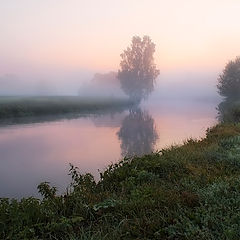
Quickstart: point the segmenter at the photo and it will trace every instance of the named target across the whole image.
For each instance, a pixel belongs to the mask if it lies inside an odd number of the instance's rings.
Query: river
[[[116,162],[124,156],[139,155],[156,151],[174,144],[180,144],[190,138],[199,139],[205,136],[206,129],[216,124],[217,120],[216,102],[208,101],[169,101],[152,102],[148,102],[137,108],[129,109],[119,112],[99,114],[81,115],[73,118],[39,119],[39,120],[8,124],[1,124],[0,129],[0,197],[11,197],[18,198],[28,196],[39,196],[37,192],[37,186],[40,182],[47,181],[58,188],[60,193],[64,192],[70,180],[68,173],[70,163],[78,167],[82,173],[90,172],[99,180],[99,172],[108,166],[108,164]]]

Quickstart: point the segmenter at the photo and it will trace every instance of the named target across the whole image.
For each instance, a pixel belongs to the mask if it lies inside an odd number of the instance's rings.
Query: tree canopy
[[[238,57],[234,60],[230,61],[226,64],[225,68],[220,76],[219,75],[218,83],[217,87],[218,87],[220,95],[231,99],[232,98],[240,98],[240,57]]]
[[[155,44],[151,40],[149,36],[145,36],[142,38],[138,36],[133,36],[131,46],[126,49],[120,56],[121,56],[120,70],[118,72],[118,77],[120,81],[123,91],[133,100],[138,102],[148,97],[150,93],[154,90],[154,86],[155,80],[159,74],[159,70],[157,69],[155,64],[153,55],[155,51]]]

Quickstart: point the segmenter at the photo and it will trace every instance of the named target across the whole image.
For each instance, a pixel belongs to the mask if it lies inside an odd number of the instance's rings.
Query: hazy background
[[[0,95],[78,95],[81,88],[89,89],[96,73],[107,74],[111,71],[117,71],[119,66],[120,54],[130,43],[132,36],[137,35],[149,35],[156,45],[156,63],[161,71],[156,92],[154,97],[165,96],[183,97],[192,96],[196,98],[213,98],[217,97],[215,85],[217,77],[224,67],[226,62],[236,57],[240,52],[240,33],[239,29],[240,15],[240,0],[171,0],[167,1],[162,0],[60,0],[40,1],[22,0],[1,0],[0,5],[0,34]]]

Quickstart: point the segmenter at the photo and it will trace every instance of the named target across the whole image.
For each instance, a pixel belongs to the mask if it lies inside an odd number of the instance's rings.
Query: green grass
[[[43,195],[43,199],[27,198],[19,200],[7,199],[0,199],[0,239],[71,239],[75,240],[90,239],[120,239],[240,239],[240,124],[230,124],[225,123],[208,130],[206,138],[201,140],[189,140],[181,146],[174,146],[156,153],[140,157],[125,159],[116,164],[110,165],[101,175],[101,180],[96,183],[91,174],[81,174],[76,167],[71,166],[70,171],[72,183],[65,195],[57,195],[56,189],[47,183],[41,183],[38,187],[39,192]]]
[[[0,97],[0,119],[12,118],[27,117],[50,115],[56,115],[74,113],[89,113],[99,111],[108,111],[125,108],[133,104],[130,100],[114,98],[89,99],[78,97]]]

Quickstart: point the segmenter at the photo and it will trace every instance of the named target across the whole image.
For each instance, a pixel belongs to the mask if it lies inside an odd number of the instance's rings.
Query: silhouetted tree
[[[120,141],[121,139],[121,148],[123,157],[128,156],[128,157],[133,156],[139,156],[153,152],[153,148],[158,138],[158,134],[157,134],[153,118],[146,111],[142,111],[142,110],[138,108],[136,109],[132,109],[127,117],[123,120],[122,125],[118,133],[117,134]]]
[[[120,55],[122,59],[120,65],[120,69],[118,72],[118,77],[120,81],[123,91],[133,100],[137,102],[141,102],[141,99],[146,99],[150,93],[154,90],[154,85],[156,77],[159,75],[159,71],[154,63],[153,55],[155,51],[155,45],[148,36],[144,36],[142,40],[139,36],[133,36],[131,46],[129,47]]]
[[[235,123],[240,122],[240,101],[232,101],[230,98],[230,100],[227,98],[219,104],[217,108],[218,112],[218,120],[221,122],[228,122]]]
[[[240,98],[240,57],[238,57],[233,61],[228,62],[224,69],[222,74],[219,76],[218,83],[217,87],[218,87],[220,95],[221,95],[230,99],[235,98]]]

